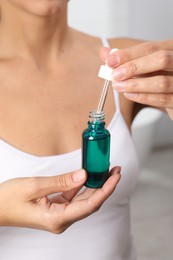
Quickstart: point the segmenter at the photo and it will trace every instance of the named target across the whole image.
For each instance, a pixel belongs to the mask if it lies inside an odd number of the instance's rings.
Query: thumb
[[[68,191],[78,187],[82,186],[86,180],[87,176],[85,170],[81,169],[82,170],[79,170],[64,174],[56,176],[48,177],[35,177],[30,179],[30,184],[27,186],[30,186],[29,191],[29,199],[32,200],[36,199],[55,193]]]

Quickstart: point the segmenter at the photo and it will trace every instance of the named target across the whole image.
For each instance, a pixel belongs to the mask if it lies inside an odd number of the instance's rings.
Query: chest
[[[88,117],[89,111],[96,108],[102,87],[103,81],[97,78],[94,71],[88,71],[87,75],[81,73],[80,77],[75,75],[74,73],[65,77],[63,73],[51,76],[43,77],[33,74],[33,77],[29,77],[27,78],[25,73],[20,75],[20,81],[13,76],[11,79],[2,81],[0,101],[0,137],[9,143],[24,151],[37,155],[48,155],[64,153],[79,148],[81,144],[81,133],[87,126]],[[107,122],[110,121],[115,111],[113,94],[110,92],[105,109],[107,113]]]

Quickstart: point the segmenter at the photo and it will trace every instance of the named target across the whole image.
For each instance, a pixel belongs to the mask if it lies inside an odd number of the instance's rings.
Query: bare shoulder
[[[83,47],[89,47],[90,53],[93,49],[98,55],[98,49],[100,49],[103,45],[102,38],[91,35],[88,34],[77,30],[73,28],[69,28],[71,29],[71,32],[75,39],[78,39],[78,43],[81,43]],[[134,45],[140,44],[141,43],[145,41],[143,41],[138,39],[134,39],[125,37],[120,37],[122,38],[110,38],[108,39],[110,47],[112,48],[116,48],[121,49],[130,47]]]
[[[121,38],[110,38],[109,41],[110,45],[112,48],[116,48],[121,49],[130,47],[141,43],[145,41],[142,40],[129,38],[123,37]]]
[[[78,46],[78,47],[82,46],[80,47],[86,50],[84,51],[89,51],[89,53],[94,52],[98,54],[98,50],[102,47],[102,43],[101,38],[85,33],[77,30],[73,28],[70,28],[73,39]]]

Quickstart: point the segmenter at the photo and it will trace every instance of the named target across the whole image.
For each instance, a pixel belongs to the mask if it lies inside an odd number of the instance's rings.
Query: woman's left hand
[[[113,77],[113,87],[120,92],[123,92],[126,97],[127,98],[135,102],[161,108],[162,109],[166,110],[171,119],[173,120],[173,40],[166,40],[168,41],[156,42],[146,42],[124,49],[119,50],[109,55],[110,48],[102,48],[100,54],[102,58],[110,67],[114,68]]]

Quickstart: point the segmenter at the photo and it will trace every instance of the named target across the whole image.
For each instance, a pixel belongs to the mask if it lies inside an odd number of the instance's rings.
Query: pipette
[[[112,75],[113,69],[106,65],[106,64],[101,66],[98,74],[98,77],[105,79],[103,87],[99,101],[97,109],[97,111],[103,111],[104,107],[104,106],[108,92],[109,86],[110,81],[114,80],[112,79]],[[111,54],[118,50],[116,49],[112,49],[110,53]]]
[[[97,111],[103,111],[104,106],[108,92],[109,84],[110,81],[109,80],[105,80],[104,83],[103,87],[99,101],[97,109]]]

